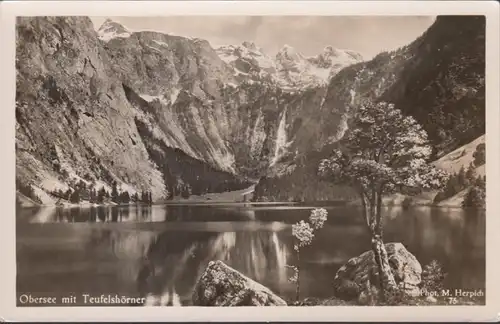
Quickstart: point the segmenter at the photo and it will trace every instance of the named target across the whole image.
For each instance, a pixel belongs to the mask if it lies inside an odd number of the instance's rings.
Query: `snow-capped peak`
[[[274,60],[266,55],[261,48],[257,46],[252,42],[245,41],[240,45],[225,45],[215,49],[220,58],[227,63],[234,66],[240,70],[244,69],[238,72],[248,73],[251,70],[258,72],[262,69],[274,69]]]
[[[257,52],[262,52],[262,49],[256,46],[257,45],[253,42],[245,41],[242,44],[242,46],[252,51]]]
[[[279,61],[285,60],[288,61],[296,61],[304,59],[303,55],[300,53],[296,51],[296,49],[291,46],[287,44],[285,44],[282,48],[276,55],[276,60]]]
[[[103,40],[103,41],[107,42],[114,38],[127,38],[131,36],[131,32],[126,27],[121,24],[114,21],[108,18],[104,22],[101,26],[97,31],[99,39]]]
[[[326,46],[320,54],[310,57],[305,56],[290,45],[286,44],[272,57],[265,54],[262,48],[258,47],[254,42],[245,41],[240,45],[226,45],[218,47],[216,51],[220,58],[231,66],[235,71],[235,76],[245,79],[249,78],[254,81],[259,80],[269,80],[283,87],[283,89],[295,89],[324,84],[328,82],[330,78],[346,66],[360,62],[362,58],[360,54],[349,50],[337,49],[331,46]]]

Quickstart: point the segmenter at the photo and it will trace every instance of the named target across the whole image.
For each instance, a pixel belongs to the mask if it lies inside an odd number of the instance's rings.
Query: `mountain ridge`
[[[257,45],[250,42],[230,47],[215,49],[205,40],[149,31],[133,31],[108,20],[96,31],[88,17],[39,17],[18,19],[16,67],[18,71],[16,102],[16,135],[17,177],[45,192],[74,186],[76,180],[107,188],[114,182],[132,193],[143,190],[152,190],[155,200],[166,199],[170,192],[191,191],[194,187],[198,194],[212,190],[209,179],[223,178],[221,190],[240,190],[254,179],[265,178],[256,188],[257,193],[265,192],[271,196],[281,189],[285,200],[300,198],[294,193],[286,195],[288,186],[329,198],[308,186],[307,180],[313,179],[310,156],[320,156],[344,134],[358,105],[365,99],[394,101],[420,120],[430,131],[431,139],[438,149],[436,156],[447,152],[484,131],[484,122],[468,122],[485,111],[480,77],[484,59],[481,55],[481,21],[476,17],[454,20],[449,24],[459,33],[455,36],[446,30],[447,17],[439,17],[429,31],[410,44],[394,51],[380,54],[366,62],[354,52],[326,47],[323,53],[308,58],[297,53],[289,46],[279,53],[280,63],[269,60]],[[460,103],[459,120],[472,127],[465,136],[459,136],[453,131],[440,134],[431,120],[425,119],[427,106],[438,107],[446,100]],[[417,78],[434,67],[428,55],[441,45],[453,49],[435,57],[441,59],[440,72],[425,82]],[[327,82],[309,82],[299,68],[301,64],[328,70]],[[299,75],[297,88],[277,81],[272,76],[284,69],[285,77]],[[405,102],[405,89],[421,89],[425,95]],[[450,109],[433,109],[429,115],[451,115]],[[445,118],[437,125],[442,128],[460,125]],[[303,183],[282,181],[291,175]],[[425,86],[450,90],[442,92],[429,91]],[[334,62],[339,56],[341,63],[337,72]],[[340,190],[322,188],[333,195]],[[193,170],[183,169],[178,165],[190,165]],[[463,50],[468,42],[474,50]],[[461,26],[470,19],[472,27]],[[402,87],[401,82],[408,82],[412,87]],[[203,180],[192,178],[197,172]],[[247,59],[252,55],[260,60]],[[456,68],[461,63],[467,68]]]

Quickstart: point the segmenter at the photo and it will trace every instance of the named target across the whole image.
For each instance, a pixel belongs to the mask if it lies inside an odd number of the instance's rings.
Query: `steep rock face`
[[[149,160],[148,155],[135,126],[132,107],[127,100],[122,87],[109,68],[109,59],[98,40],[90,19],[77,17],[44,17],[40,18],[18,18],[16,64],[17,71],[16,90],[16,135],[17,175],[26,181],[32,181],[47,192],[60,188],[66,190],[68,182],[80,180],[104,186],[114,181],[133,192],[144,188],[152,191],[154,199],[166,194],[161,174]]]
[[[196,183],[197,193],[212,190],[219,185],[202,186],[189,175],[196,171],[204,184],[218,177],[226,184],[225,190],[238,189],[249,183],[236,178],[234,174],[255,178],[268,174],[279,174],[292,171],[287,166],[295,157],[336,139],[336,113],[319,109],[327,89],[321,87],[284,91],[277,83],[243,77],[235,72],[235,67],[223,61],[207,41],[151,32],[134,32],[110,20],[106,21],[96,34],[88,18],[52,18],[21,19],[18,27],[17,84],[17,130],[18,175],[25,182],[33,182],[37,196],[41,195],[45,203],[52,199],[46,193],[59,189],[66,190],[80,180],[97,188],[104,187],[108,190],[115,180],[122,189],[133,193],[137,190],[151,190],[155,199],[164,198],[169,190]],[[185,165],[197,166],[194,171],[179,170],[179,160]],[[256,46],[249,43],[244,46],[253,51],[259,50]]]
[[[382,98],[392,102],[404,112],[413,116],[424,126],[432,143],[438,148],[436,153],[440,156],[469,142],[485,133],[485,16],[444,16],[437,18],[436,22],[418,39],[412,45],[412,57],[406,61],[404,67],[398,76],[398,81],[388,89]]]
[[[111,66],[126,87],[150,104],[150,109],[139,113],[137,117],[146,124],[155,125],[154,133],[169,147],[181,149],[190,156],[205,161],[222,170],[255,178],[268,174],[282,173],[286,171],[281,165],[281,161],[289,161],[313,148],[318,149],[326,142],[337,139],[336,123],[337,115],[327,110],[319,110],[325,93],[325,88],[320,86],[285,92],[279,84],[265,78],[249,77],[253,68],[259,75],[264,69],[264,54],[255,44],[245,43],[241,46],[215,50],[204,40],[187,38],[152,32],[134,32],[128,37],[115,37],[102,44],[112,60]],[[231,55],[235,56],[233,62],[227,58]],[[250,64],[246,69],[241,66]]]
[[[287,306],[286,302],[267,288],[236,271],[220,261],[212,261],[200,278],[194,290],[193,297],[193,304],[196,306]]]
[[[395,51],[380,54],[370,61],[356,64],[344,68],[330,80],[321,110],[328,111],[333,120],[330,125],[336,131],[335,138],[341,138],[349,126],[349,119],[355,112],[357,106],[365,99],[390,101],[405,113],[415,117],[427,132],[435,150],[434,154],[438,157],[484,134],[485,117],[484,84],[485,63],[484,42],[485,22],[484,17],[468,16],[452,17],[440,16],[430,28],[420,37],[410,44]],[[307,197],[299,192],[303,192],[305,186],[310,196],[321,196],[324,188],[316,175],[319,160],[329,155],[330,149],[327,145],[316,152],[310,152],[299,159],[295,159],[288,167],[294,173],[274,179],[265,179],[256,188],[256,193],[263,193],[259,199],[291,199],[302,200]],[[297,184],[294,179],[312,179],[305,183]],[[298,191],[294,188],[303,188]]]

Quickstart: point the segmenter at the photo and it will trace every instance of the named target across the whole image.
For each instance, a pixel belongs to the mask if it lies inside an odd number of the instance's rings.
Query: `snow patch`
[[[319,79],[324,82],[326,82],[329,80],[330,76],[330,69],[322,68],[314,66],[311,66],[308,72],[313,76]]]
[[[275,68],[275,64],[269,57],[262,55],[257,55],[253,57],[261,68],[266,69]]]
[[[168,100],[166,100],[164,96],[155,96],[144,94],[140,94],[140,97],[150,103],[156,100],[161,101],[159,102],[165,105],[167,105],[169,104]]]
[[[233,55],[219,55],[220,59],[229,64],[233,62],[238,59],[238,57]]]
[[[153,42],[160,46],[163,46],[168,48],[170,46],[166,43],[161,41],[155,40],[153,40]]]
[[[130,32],[122,33],[116,33],[116,31],[103,31],[99,32],[99,39],[104,40],[102,41],[108,42],[113,39],[118,38],[128,38],[132,35]]]
[[[150,49],[155,51],[159,53],[162,53],[161,50],[158,49],[154,47],[147,45],[145,46],[148,47]]]
[[[173,88],[171,93],[170,96],[170,103],[173,104],[175,103],[177,99],[180,92],[180,89],[174,88]]]

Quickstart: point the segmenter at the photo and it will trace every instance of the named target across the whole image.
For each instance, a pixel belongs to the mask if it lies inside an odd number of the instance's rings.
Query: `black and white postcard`
[[[428,319],[494,320],[500,312],[498,250],[499,134],[498,5],[493,2],[399,2],[395,3],[315,2],[98,2],[2,3],[2,143],[3,161],[2,270],[1,318],[5,320],[245,320]],[[258,310],[241,311],[241,306],[258,306]]]

